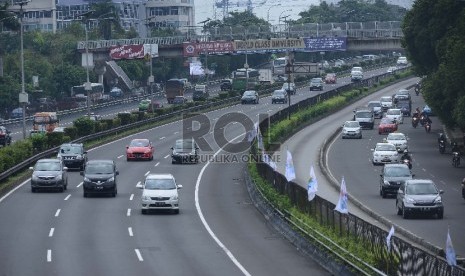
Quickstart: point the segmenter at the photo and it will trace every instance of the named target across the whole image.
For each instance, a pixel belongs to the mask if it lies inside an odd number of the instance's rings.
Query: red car
[[[337,80],[336,74],[332,73],[328,73],[325,78],[325,83],[328,84],[334,84],[338,81]]]
[[[126,147],[126,151],[127,161],[140,159],[153,160],[154,147],[153,146],[149,139],[135,139],[131,141],[131,143],[127,146]]]
[[[378,133],[380,134],[384,134],[393,132],[397,131],[398,127],[398,125],[392,119],[384,117],[381,120],[378,127]]]

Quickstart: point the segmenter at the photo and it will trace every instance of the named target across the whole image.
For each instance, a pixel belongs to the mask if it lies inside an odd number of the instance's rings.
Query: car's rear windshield
[[[255,92],[253,91],[245,91],[244,94],[244,96],[254,96],[255,94]]]
[[[387,139],[390,140],[405,140],[405,136],[401,135],[388,135]]]
[[[81,154],[82,152],[82,147],[78,146],[68,145],[64,145],[60,147],[60,153],[67,154]]]
[[[88,174],[109,174],[113,173],[113,165],[111,164],[102,163],[98,163],[96,164],[87,164],[85,171]]]
[[[130,144],[131,147],[148,147],[149,145],[149,141],[147,140],[132,140]]]
[[[401,111],[399,110],[388,110],[386,114],[389,115],[400,115],[401,113]]]
[[[57,162],[38,162],[35,167],[35,170],[38,171],[59,171],[60,169],[60,164]]]
[[[372,113],[367,111],[368,112],[358,112],[356,113],[356,117],[361,118],[368,118],[372,117]]]
[[[407,194],[414,195],[421,195],[436,194],[437,192],[437,190],[435,186],[431,183],[414,183],[416,184],[412,184],[408,185],[406,190],[407,192]]]
[[[394,177],[407,177],[411,176],[410,171],[408,168],[409,167],[386,167],[385,170],[384,174],[385,176]]]
[[[193,145],[192,140],[180,140],[176,141],[175,149],[176,148],[177,149],[192,149]]]
[[[396,147],[394,145],[390,144],[381,144],[383,145],[378,145],[376,148],[377,151],[396,151]]]
[[[145,189],[154,190],[165,190],[176,189],[176,187],[175,182],[171,179],[147,179],[145,182]]]
[[[377,103],[370,103],[369,102],[368,107],[381,107],[381,103],[379,102],[375,102]]]
[[[345,125],[345,127],[358,127],[361,125],[357,122],[346,122]]]

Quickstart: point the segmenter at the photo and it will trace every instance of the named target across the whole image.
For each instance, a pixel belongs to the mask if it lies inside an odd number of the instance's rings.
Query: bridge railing
[[[88,47],[90,50],[97,49],[104,49],[112,46],[136,44],[180,45],[184,42],[193,41],[237,40],[252,39],[264,39],[290,37],[314,37],[329,36],[348,37],[356,39],[375,38],[399,38],[404,36],[401,27],[401,22],[397,21],[388,21],[384,22],[376,21],[371,22],[354,22],[332,23],[279,24],[277,25],[259,25],[243,26],[239,25],[207,28],[198,27],[189,29],[186,33],[178,36],[125,39],[92,41],[88,41]],[[85,41],[78,41],[77,50],[84,50],[86,43]]]

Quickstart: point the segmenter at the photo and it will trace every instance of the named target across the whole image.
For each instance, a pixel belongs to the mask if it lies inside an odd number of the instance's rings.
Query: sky
[[[279,17],[290,15],[287,19],[292,19],[294,20],[300,18],[299,13],[309,9],[310,5],[319,5],[321,0],[289,0],[285,1],[279,0],[252,0],[253,6],[253,13],[258,17],[267,20],[268,12],[269,11],[269,20],[272,25],[277,25],[279,22]],[[197,24],[202,21],[206,20],[207,18],[216,19],[222,20],[222,8],[215,8],[215,1],[221,2],[221,0],[195,0],[195,20]],[[230,6],[229,11],[236,11],[241,12],[246,10],[246,6],[247,0],[229,0]],[[411,8],[412,4],[414,0],[387,0],[387,2],[407,8]],[[339,0],[326,0],[327,3],[337,3]]]

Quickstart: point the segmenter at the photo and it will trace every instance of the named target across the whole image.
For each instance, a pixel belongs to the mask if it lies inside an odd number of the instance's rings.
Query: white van
[[[363,71],[362,67],[353,67],[351,71],[351,81],[359,81],[363,79]]]

